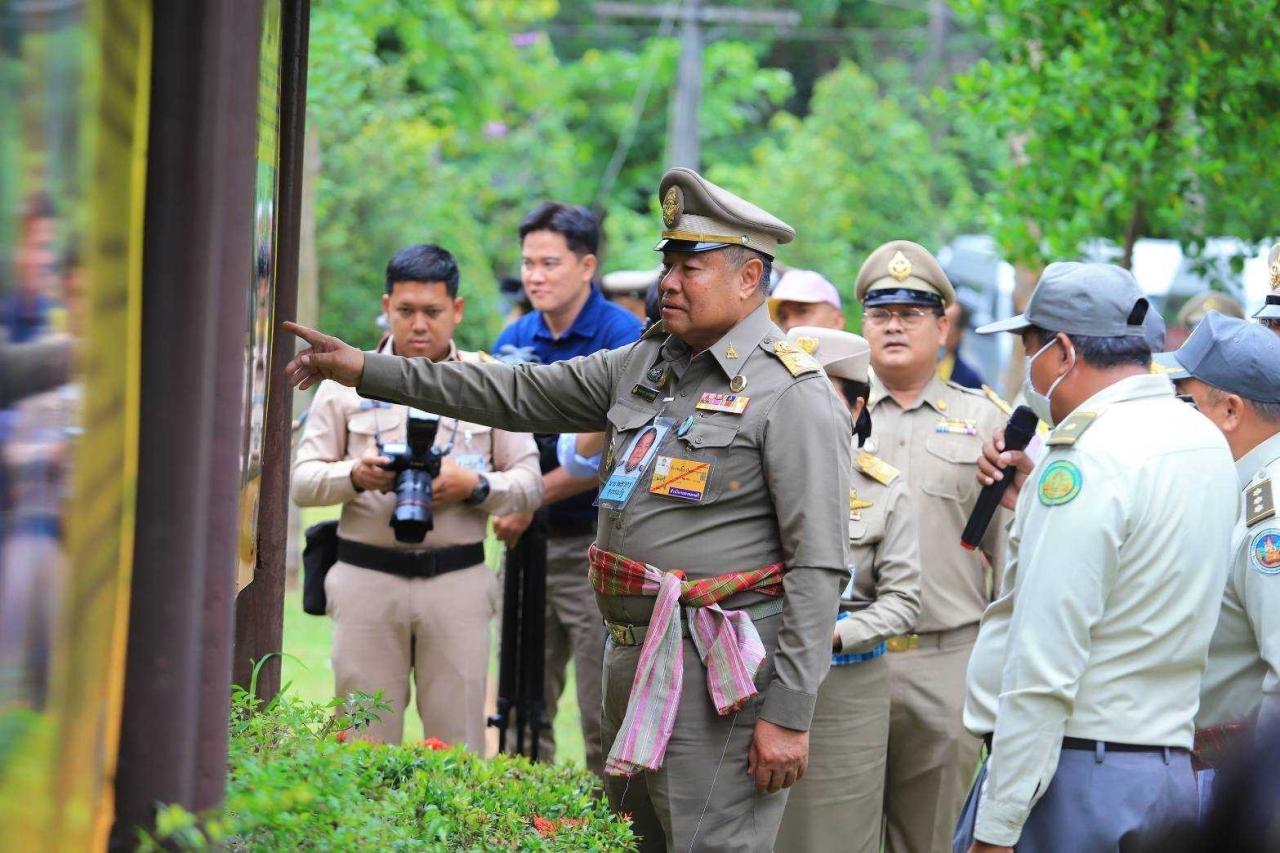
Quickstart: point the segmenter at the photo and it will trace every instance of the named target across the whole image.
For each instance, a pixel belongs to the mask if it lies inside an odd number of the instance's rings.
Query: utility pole
[[[700,158],[699,120],[703,69],[703,46],[706,40],[705,25],[712,24],[770,26],[785,29],[800,23],[800,13],[793,11],[750,10],[727,7],[704,6],[701,0],[685,0],[680,4],[648,5],[624,2],[597,2],[593,10],[600,18],[663,20],[678,20],[680,25],[680,54],[676,87],[671,103],[668,148],[670,165],[698,169]]]

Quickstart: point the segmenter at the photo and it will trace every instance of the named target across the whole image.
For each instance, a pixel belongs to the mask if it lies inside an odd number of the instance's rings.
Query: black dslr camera
[[[390,521],[397,541],[408,543],[421,543],[433,526],[432,501],[432,481],[440,474],[442,460],[448,451],[434,448],[440,416],[410,407],[407,422],[407,441],[386,443],[379,446],[379,452],[390,460],[383,468],[397,472],[395,484],[396,501]]]

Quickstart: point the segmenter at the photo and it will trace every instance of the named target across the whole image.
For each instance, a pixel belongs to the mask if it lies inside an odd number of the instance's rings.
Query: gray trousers
[[[593,590],[588,580],[588,549],[594,540],[594,533],[579,536],[549,537],[547,544],[547,567],[545,641],[545,700],[548,719],[554,721],[566,683],[566,665],[573,660],[576,683],[576,696],[585,750],[585,763],[592,772],[602,776],[601,729],[602,677],[605,630]],[[554,762],[555,750],[554,729],[543,730],[539,745],[540,759]]]
[[[754,853],[772,852],[788,795],[786,788],[770,795],[756,792],[754,778],[747,775],[747,759],[762,696],[753,697],[737,715],[719,717],[709,697],[705,669],[690,638],[683,641],[684,680],[675,723],[661,768],[629,778],[606,776],[606,788],[613,810],[630,814],[643,851]],[[606,753],[610,748],[623,720],[641,646],[616,646],[611,639],[606,643],[603,728]],[[773,658],[782,617],[772,616],[755,622],[767,654],[754,681],[758,689],[769,684],[773,676]]]
[[[1195,821],[1198,811],[1198,791],[1189,753],[1181,749],[1161,752],[1128,752],[1063,749],[1055,775],[1046,791],[1032,808],[1015,849],[1021,853],[1107,853],[1143,849],[1144,844],[1175,823]],[[965,853],[973,842],[975,821],[982,788],[988,774],[985,760],[962,809],[953,842],[953,853]]]

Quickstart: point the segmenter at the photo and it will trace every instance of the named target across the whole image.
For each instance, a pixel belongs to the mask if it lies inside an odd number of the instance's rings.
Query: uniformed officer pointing
[[[828,669],[839,592],[847,577],[847,538],[851,421],[816,361],[781,335],[763,303],[773,255],[795,232],[775,217],[683,168],[674,168],[661,181],[663,275],[660,286],[663,320],[634,345],[552,365],[439,364],[361,352],[335,338],[289,323],[285,327],[311,344],[286,368],[292,384],[307,387],[323,377],[359,387],[360,393],[503,428],[551,432],[606,431],[596,540],[591,552],[591,579],[610,635],[605,655],[603,724],[611,800],[617,809],[631,813],[646,848],[771,850],[789,786],[805,772],[808,734],[819,685]],[[646,447],[636,465],[630,464],[642,439]]]

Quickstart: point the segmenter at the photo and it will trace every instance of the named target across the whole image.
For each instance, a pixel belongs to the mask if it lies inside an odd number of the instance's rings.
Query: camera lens
[[[391,523],[397,541],[408,543],[421,543],[433,526],[433,521],[431,504],[432,498],[432,480],[428,472],[418,469],[410,468],[399,472],[396,481],[396,503],[392,514]]]

